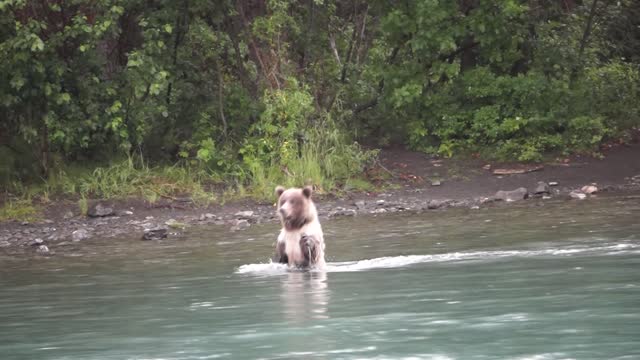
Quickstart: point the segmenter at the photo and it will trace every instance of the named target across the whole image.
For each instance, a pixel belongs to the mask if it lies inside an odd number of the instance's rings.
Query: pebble
[[[45,245],[40,245],[36,250],[37,253],[42,254],[48,254],[50,252],[49,248]]]
[[[41,238],[37,238],[35,239],[28,244],[31,246],[39,246],[44,244],[44,240],[41,239]]]

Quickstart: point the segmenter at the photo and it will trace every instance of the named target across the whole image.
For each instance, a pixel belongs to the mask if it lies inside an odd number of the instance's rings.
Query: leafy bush
[[[376,151],[365,151],[359,144],[350,141],[349,132],[334,119],[330,113],[316,114],[312,104],[312,98],[305,87],[299,85],[293,80],[289,80],[287,88],[265,93],[263,100],[265,109],[260,118],[251,128],[251,135],[244,143],[239,151],[249,175],[248,182],[257,196],[271,197],[274,185],[281,184],[287,186],[299,186],[306,184],[316,185],[321,192],[331,190],[350,177],[361,173],[366,165],[371,164],[377,153]]]

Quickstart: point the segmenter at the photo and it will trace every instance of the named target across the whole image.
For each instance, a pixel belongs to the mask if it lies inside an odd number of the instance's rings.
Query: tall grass
[[[61,194],[79,197],[83,202],[90,198],[111,199],[115,198],[142,197],[152,202],[164,197],[170,199],[180,195],[189,195],[194,202],[207,203],[215,200],[215,195],[205,189],[216,178],[199,169],[176,165],[152,167],[141,159],[132,157],[93,169],[81,168],[72,168],[60,169],[52,174],[43,184],[21,189],[17,193],[42,199],[44,194]]]
[[[368,165],[372,165],[377,156],[378,150],[365,150],[357,142],[351,142],[346,132],[342,129],[327,115],[313,127],[308,128],[305,134],[306,140],[299,149],[299,156],[289,159],[285,165],[273,160],[269,163],[258,162],[250,164],[249,194],[254,197],[264,199],[273,198],[273,190],[276,185],[282,185],[286,187],[301,186],[306,184],[315,186],[320,193],[341,190],[347,185],[353,190],[370,190],[372,185],[364,180],[363,172]]]

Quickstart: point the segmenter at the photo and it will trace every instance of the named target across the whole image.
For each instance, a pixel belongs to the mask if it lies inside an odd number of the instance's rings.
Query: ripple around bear
[[[279,185],[275,190],[278,200],[277,204],[278,212],[282,225],[282,229],[278,237],[276,245],[276,253],[273,260],[279,263],[285,263],[291,266],[306,268],[310,267],[322,270],[325,266],[324,252],[325,246],[324,239],[316,208],[311,198],[312,187],[286,189]]]

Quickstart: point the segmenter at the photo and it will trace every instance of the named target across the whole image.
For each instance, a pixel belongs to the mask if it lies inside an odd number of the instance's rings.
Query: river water
[[[144,242],[137,239],[103,240],[48,258],[0,258],[0,359],[445,359],[640,359],[640,196],[602,197],[585,201],[531,202],[494,208],[350,218],[324,222],[329,266],[326,272],[296,272],[268,262],[278,225],[257,225],[245,231],[229,233],[217,227],[189,229],[184,238],[159,242]]]

